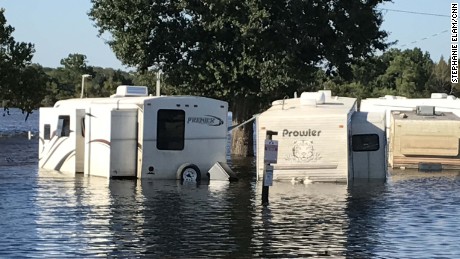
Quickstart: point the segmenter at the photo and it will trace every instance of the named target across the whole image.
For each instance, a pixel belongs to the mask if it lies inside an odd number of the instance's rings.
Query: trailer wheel
[[[196,165],[190,164],[182,168],[181,173],[181,181],[184,182],[195,182],[197,183],[201,181],[201,173],[199,169]]]

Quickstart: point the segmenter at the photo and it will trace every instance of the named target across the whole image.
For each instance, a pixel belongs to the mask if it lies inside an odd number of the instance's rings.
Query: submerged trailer
[[[389,150],[388,161],[391,168],[416,168],[422,170],[431,170],[458,169],[460,164],[459,149],[459,132],[460,100],[454,96],[443,93],[432,93],[430,98],[408,98],[401,96],[393,96],[389,95],[378,98],[369,98],[361,100],[360,111],[384,111],[387,115],[387,138]]]
[[[417,106],[433,106],[439,112],[451,112],[460,117],[460,100],[454,96],[443,93],[432,93],[430,98],[409,98],[402,96],[387,95],[382,97],[361,99],[359,111],[368,112],[375,112],[377,111],[386,113],[386,118],[387,134],[390,134],[391,120],[391,111],[414,111]]]
[[[278,140],[278,154],[277,163],[273,165],[273,180],[287,180],[305,182],[318,181],[346,182],[356,179],[385,179],[387,169],[386,162],[385,113],[381,112],[373,113],[357,113],[357,102],[355,98],[333,97],[330,91],[321,91],[316,92],[302,93],[300,98],[293,98],[274,101],[269,109],[259,115],[256,120],[257,142],[257,158],[256,167],[258,180],[262,178],[265,168],[264,156],[265,150],[264,143],[267,131],[277,131],[278,135],[273,136],[273,140]]]
[[[127,177],[147,179],[181,179],[185,181],[199,181],[203,179],[213,179],[228,180],[235,177],[226,163],[227,125],[228,103],[210,98],[191,96],[149,96],[146,87],[132,86],[119,86],[116,94],[108,98],[72,99],[59,101],[51,108],[40,108],[40,119],[39,168],[70,173],[82,173],[86,175],[108,177],[106,178]]]
[[[414,111],[393,111],[391,115],[390,140],[389,151],[389,163],[392,168],[413,168],[421,170],[436,171],[446,169],[460,169],[460,156],[459,152],[460,130],[460,117],[450,112],[436,112],[434,107],[428,106],[419,107]]]

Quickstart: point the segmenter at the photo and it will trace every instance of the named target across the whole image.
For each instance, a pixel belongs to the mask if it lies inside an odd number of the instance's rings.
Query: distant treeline
[[[362,60],[351,66],[352,72],[348,78],[344,78],[339,76],[327,77],[321,70],[315,80],[318,88],[332,89],[333,94],[360,98],[375,97],[386,95],[399,95],[409,97],[429,97],[431,93],[435,92],[451,94],[456,96],[460,96],[460,90],[457,84],[451,84],[450,60],[446,60],[442,57],[435,63],[427,52],[424,53],[418,48],[404,50],[392,49],[385,51],[381,56],[375,56]]]
[[[307,91],[315,91],[328,88],[335,95],[355,97],[359,98],[376,97],[386,95],[400,95],[408,97],[429,97],[430,93],[437,92],[452,94],[460,97],[460,90],[457,85],[450,82],[450,62],[442,57],[438,62],[434,62],[427,53],[417,48],[410,50],[391,49],[380,55],[363,60],[358,64],[352,65],[352,72],[348,79],[337,75],[328,75],[324,70],[319,68],[311,82],[307,82],[298,92]],[[92,75],[85,80],[85,97],[96,97],[109,96],[115,92],[118,85],[146,85],[151,93],[155,92],[156,76],[154,72],[139,73],[98,67],[88,66],[86,56],[81,54],[71,54],[66,58],[61,60],[62,66],[57,68],[43,68],[46,89],[42,89],[46,94],[40,104],[48,106],[61,99],[79,97],[81,92],[82,75],[87,74]],[[176,92],[170,87],[166,87],[162,92]],[[285,94],[291,96],[293,92]],[[41,69],[37,64],[36,69]]]
[[[46,94],[41,102],[41,106],[52,106],[57,100],[80,97],[82,84],[84,83],[84,97],[107,97],[115,93],[117,86],[122,85],[142,85],[155,86],[155,81],[149,82],[147,75],[151,74],[153,76],[152,80],[155,80],[154,73],[146,72],[142,74],[117,70],[110,68],[104,68],[87,65],[87,60],[85,55],[81,54],[69,54],[69,56],[61,60],[61,66],[56,68],[42,68],[46,76],[45,89],[43,89]],[[150,89],[151,92],[155,89]]]
[[[352,65],[352,74],[347,78],[337,75],[327,74],[325,70],[319,68],[310,82],[305,82],[304,86],[298,89],[298,93],[305,91],[315,91],[328,88],[335,95],[355,97],[359,98],[376,97],[389,94],[410,97],[427,97],[433,92],[440,92],[460,96],[460,90],[456,84],[450,84],[450,60],[445,60],[442,56],[439,61],[435,62],[431,59],[428,53],[423,53],[418,47],[410,50],[391,49],[379,56],[375,56],[362,61],[358,64]],[[106,97],[115,93],[117,86],[122,85],[146,85],[151,93],[155,93],[156,75],[154,71],[139,73],[92,66],[87,65],[88,61],[84,54],[69,54],[67,58],[62,58],[60,67],[54,68],[43,67],[38,64],[31,64],[25,68],[25,76],[30,76],[29,80],[22,80],[19,85],[24,89],[17,89],[30,99],[39,98],[39,106],[52,106],[57,100],[80,97],[82,82],[82,76],[86,74],[91,76],[85,79],[85,97]],[[165,86],[162,90],[163,94],[173,94],[178,91],[172,87]],[[293,92],[284,94],[292,96]],[[25,85],[28,81],[32,85]],[[265,100],[269,102],[274,100]]]

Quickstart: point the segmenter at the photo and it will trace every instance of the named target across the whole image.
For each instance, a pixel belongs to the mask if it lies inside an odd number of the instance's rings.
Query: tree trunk
[[[254,144],[253,137],[253,127],[252,129],[253,123],[249,123],[245,125],[232,131],[232,154],[247,157],[252,156],[254,155],[253,144]],[[234,121],[234,124],[240,124],[238,122]]]
[[[233,155],[248,157],[254,156],[254,139],[253,122],[249,122],[243,126],[232,130],[232,142],[231,151]],[[233,125],[238,125],[244,122],[249,119],[257,112],[258,108],[257,102],[249,100],[249,98],[240,98],[234,101],[232,107]]]

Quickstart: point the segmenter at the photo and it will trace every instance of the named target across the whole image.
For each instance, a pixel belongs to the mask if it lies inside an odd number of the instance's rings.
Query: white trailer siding
[[[110,141],[111,132],[110,125],[111,127],[110,111],[114,108],[101,106],[96,106],[87,108],[87,115],[85,119],[85,125],[86,129],[85,140],[86,145],[85,150],[85,169],[84,171],[85,175],[109,177],[110,173],[110,152],[111,148]]]
[[[48,170],[57,170],[62,172],[74,174],[78,172],[83,172],[83,167],[84,155],[83,157],[84,141],[80,121],[84,116],[84,110],[80,109],[74,109],[66,108],[58,110],[51,108],[40,108],[39,135],[40,142],[39,145],[39,167]]]
[[[137,110],[133,109],[126,109],[118,110],[102,105],[94,105],[87,109],[87,115],[85,119],[86,128],[85,141],[85,174],[94,176],[111,177],[136,177],[137,137]]]

